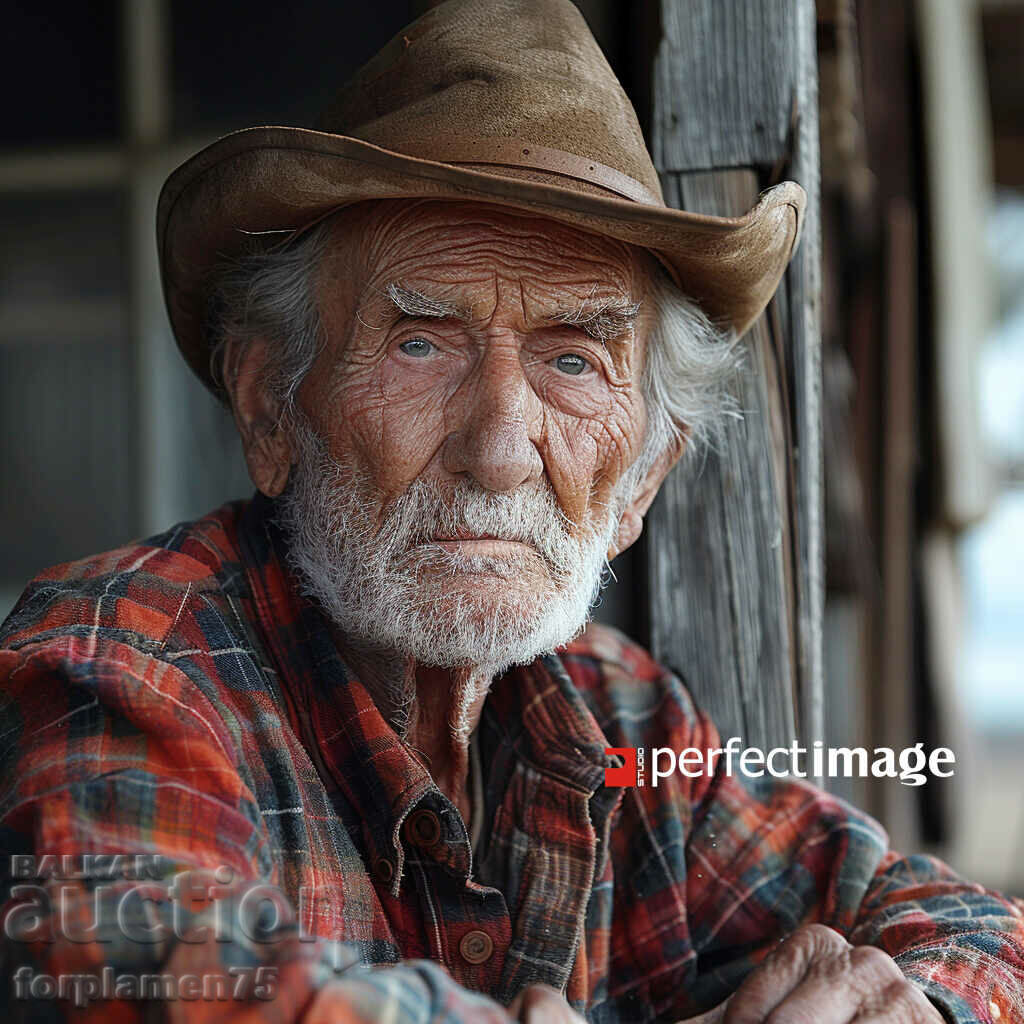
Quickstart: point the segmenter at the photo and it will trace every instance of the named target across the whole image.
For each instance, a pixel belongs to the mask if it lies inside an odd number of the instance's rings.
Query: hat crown
[[[317,122],[318,130],[361,139],[386,149],[432,160],[485,167],[492,173],[552,181],[544,171],[561,165],[560,185],[586,192],[603,191],[584,182],[609,183],[617,174],[639,183],[649,196],[646,201],[662,204],[660,184],[632,106],[578,9],[568,0],[446,0],[400,32],[348,81]],[[509,156],[512,143],[527,156],[521,161]],[[465,145],[474,139],[479,143],[479,160]],[[572,167],[558,155],[578,157],[581,167]],[[554,159],[537,158],[547,151]]]

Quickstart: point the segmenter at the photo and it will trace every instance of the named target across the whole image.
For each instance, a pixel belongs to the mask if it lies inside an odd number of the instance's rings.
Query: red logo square
[[[605,748],[604,753],[608,755],[617,755],[623,758],[625,763],[620,767],[605,767],[605,785],[609,787],[635,787],[638,781],[637,762],[637,748]]]

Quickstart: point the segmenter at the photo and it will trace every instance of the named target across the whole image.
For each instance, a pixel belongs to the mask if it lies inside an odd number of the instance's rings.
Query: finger
[[[724,1024],[762,1024],[769,1015],[803,980],[812,962],[840,954],[852,948],[838,932],[821,925],[808,925],[797,930],[776,948],[746,979],[731,999],[724,1019]]]
[[[901,978],[867,1002],[853,1019],[856,1024],[945,1024],[944,1018],[919,988],[906,978]]]
[[[879,996],[905,981],[898,966],[892,958],[876,947],[862,946],[845,948],[816,957],[810,962],[803,978],[767,1017],[768,1024],[784,1019],[795,1024],[846,1024],[855,1019],[864,1007],[876,1005]]]
[[[519,993],[508,1008],[509,1016],[523,1024],[584,1024],[583,1020],[569,1005],[559,992],[546,985],[536,984],[530,986]]]

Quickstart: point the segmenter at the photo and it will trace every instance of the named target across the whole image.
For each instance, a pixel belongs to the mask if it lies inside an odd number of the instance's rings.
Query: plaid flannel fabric
[[[888,853],[885,835],[868,817],[798,780],[671,776],[655,788],[605,788],[606,747],[715,748],[719,737],[677,678],[616,632],[594,626],[564,651],[504,674],[487,698],[477,738],[484,768],[484,838],[474,851],[462,817],[342,663],[323,617],[290,580],[271,502],[257,496],[138,545],[52,569],[33,581],[0,632],[0,821],[5,889],[2,983],[14,1010],[130,1020],[156,1009],[172,1019],[472,1021],[506,1019],[501,1007],[531,982],[552,984],[593,1021],[680,1020],[718,1003],[795,927],[817,921],[888,951],[952,1021],[1024,1020],[1023,905],[960,879],[936,859]],[[132,877],[116,854],[146,857],[142,880]]]

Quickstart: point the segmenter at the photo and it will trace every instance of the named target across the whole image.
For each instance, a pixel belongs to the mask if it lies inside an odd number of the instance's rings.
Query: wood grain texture
[[[825,600],[822,429],[820,159],[816,27],[816,16],[814,0],[788,0],[796,15],[795,53],[796,83],[792,153],[787,172],[807,191],[807,213],[802,240],[784,280],[790,314],[787,329],[787,361],[791,375],[790,388],[795,488],[790,507],[794,515],[796,531],[794,577],[796,592],[798,721],[803,739],[808,743],[824,737],[824,674],[823,637]]]
[[[663,35],[654,66],[654,90],[657,97],[652,114],[655,165],[663,171],[684,171],[747,166],[773,166],[788,155],[792,109],[796,92],[799,4],[791,0],[661,0]]]
[[[743,339],[747,370],[736,391],[745,418],[706,458],[678,468],[667,480],[649,516],[647,556],[650,591],[650,638],[654,654],[684,674],[697,701],[710,712],[724,737],[735,734],[758,746],[785,744],[798,735],[806,743],[822,737],[822,624],[823,600],[821,488],[817,103],[814,10],[812,0],[778,0],[769,6],[740,0],[662,1],[663,37],[654,66],[652,145],[668,204],[692,211],[729,216],[744,213],[781,172],[805,186],[809,200],[802,245],[772,305]]]

